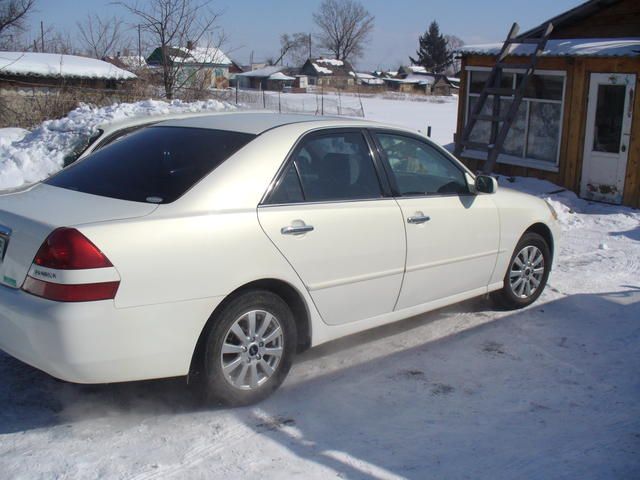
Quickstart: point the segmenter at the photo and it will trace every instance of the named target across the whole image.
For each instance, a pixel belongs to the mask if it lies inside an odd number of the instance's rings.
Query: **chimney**
[[[187,49],[189,50],[193,50],[194,48],[194,42],[190,40],[188,40],[187,43]]]

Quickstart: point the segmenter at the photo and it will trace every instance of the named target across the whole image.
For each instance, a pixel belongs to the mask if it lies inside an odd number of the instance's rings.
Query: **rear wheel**
[[[206,397],[211,401],[228,405],[247,405],[260,401],[268,396],[280,386],[290,369],[295,352],[296,340],[295,322],[290,308],[280,297],[270,292],[257,290],[247,292],[234,299],[219,312],[212,322],[204,344],[204,374],[202,379]]]
[[[535,233],[526,233],[519,241],[511,258],[509,266],[504,278],[504,285],[502,289],[496,292],[492,293],[492,297],[499,306],[509,309],[517,309],[525,307],[531,304],[540,296],[546,285],[551,265],[551,256],[549,246],[543,237]]]

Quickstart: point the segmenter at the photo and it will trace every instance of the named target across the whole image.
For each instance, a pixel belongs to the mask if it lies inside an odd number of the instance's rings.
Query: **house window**
[[[507,163],[557,171],[559,158],[559,150],[562,126],[562,115],[564,100],[565,76],[564,72],[536,72],[529,81],[525,93],[498,159],[499,163]],[[489,69],[469,69],[467,118],[472,110],[490,73]],[[491,121],[477,121],[469,140],[484,143],[489,143],[491,132]],[[501,84],[503,88],[517,88],[522,80],[523,75],[517,71],[504,71]],[[501,97],[500,112],[504,116],[511,106],[513,100],[508,97]],[[481,114],[492,114],[493,106],[493,96],[489,96],[482,110]]]

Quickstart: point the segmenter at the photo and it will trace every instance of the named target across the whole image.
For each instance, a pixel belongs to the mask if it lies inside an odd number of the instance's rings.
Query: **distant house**
[[[236,68],[240,70],[229,58],[226,54],[216,47],[198,47],[190,43],[185,47],[166,47],[164,53],[161,47],[156,48],[146,60],[150,67],[161,67],[165,61],[174,66],[179,63],[180,67],[178,83],[198,82],[204,88],[228,88],[232,72]]]
[[[135,74],[104,61],[79,56],[43,53],[21,52],[0,52],[0,88],[4,91],[10,90],[31,89],[39,90],[62,89],[69,87],[82,87],[94,89],[105,89],[114,90],[121,87],[125,82],[136,78]]]
[[[310,85],[337,88],[345,88],[354,86],[356,84],[355,71],[348,61],[339,60],[320,57],[316,59],[308,59],[301,69],[300,73],[308,77]]]
[[[134,72],[138,73],[148,68],[147,62],[144,56],[134,55],[122,55],[118,54],[114,56],[105,56],[102,60],[123,69]]]
[[[358,85],[365,87],[377,88],[384,87],[385,83],[383,79],[375,75],[368,73],[359,72],[355,72],[353,75]]]
[[[267,66],[262,68],[237,74],[236,77],[238,87],[242,89],[267,90],[281,91],[286,87],[292,87],[296,81],[296,77],[285,74],[286,67],[282,66]]]
[[[546,179],[578,193],[584,198],[640,207],[640,94],[640,2],[636,0],[591,0],[550,19],[555,28],[537,64],[535,74],[530,80],[516,120],[510,131],[496,168],[498,172],[509,175],[531,176]],[[461,134],[470,111],[481,91],[502,44],[464,46],[460,50],[462,65],[457,135]],[[507,60],[514,68],[505,68],[503,76],[504,88],[515,88],[523,71],[521,65],[534,45],[518,45]],[[470,139],[481,143],[491,139],[491,122],[478,121]],[[486,158],[486,152],[469,149],[462,152],[463,160],[473,169],[479,168]],[[546,26],[547,22],[518,36],[520,40],[540,37]]]

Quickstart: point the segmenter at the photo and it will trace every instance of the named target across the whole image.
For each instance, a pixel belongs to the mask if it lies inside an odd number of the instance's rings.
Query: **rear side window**
[[[217,130],[174,127],[150,127],[132,133],[98,150],[79,162],[46,181],[50,185],[96,195],[132,201],[152,203],[172,203],[195,184],[255,137],[250,134]]]
[[[336,201],[379,198],[382,194],[376,171],[366,141],[360,132],[348,132],[314,136],[304,141],[294,155],[294,160],[267,202],[271,204],[286,203]]]

